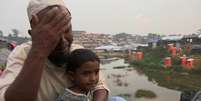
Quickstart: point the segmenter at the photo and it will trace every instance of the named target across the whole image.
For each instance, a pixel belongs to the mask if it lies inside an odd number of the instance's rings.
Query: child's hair
[[[83,64],[90,61],[98,61],[100,64],[100,60],[98,56],[92,51],[88,49],[78,49],[74,50],[74,51],[70,53],[67,63],[66,67],[66,71],[73,71],[73,72]]]

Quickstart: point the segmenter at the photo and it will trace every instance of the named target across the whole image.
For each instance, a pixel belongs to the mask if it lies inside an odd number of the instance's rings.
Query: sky
[[[196,32],[199,29],[201,29],[201,0],[65,0],[66,4],[72,15],[72,20],[73,30],[83,30],[89,32],[101,33],[110,34],[114,34],[124,32],[131,34],[145,34],[149,33],[168,34],[188,34]],[[27,5],[29,0],[0,0],[0,13],[1,11],[0,20],[0,29],[5,33],[9,33],[14,28],[20,30],[22,36],[29,35],[26,33],[29,28],[29,24],[28,19],[26,12]]]

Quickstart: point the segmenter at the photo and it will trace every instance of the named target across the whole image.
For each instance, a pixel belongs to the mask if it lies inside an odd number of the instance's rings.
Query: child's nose
[[[90,81],[93,82],[97,81],[97,75],[96,74],[92,74],[90,77]]]

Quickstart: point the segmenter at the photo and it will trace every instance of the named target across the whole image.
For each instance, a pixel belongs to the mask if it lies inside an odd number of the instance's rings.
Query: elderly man
[[[67,76],[63,67],[66,58],[71,50],[78,48],[78,45],[72,45],[73,38],[71,32],[72,32],[71,23],[71,16],[63,1],[61,0],[31,0],[28,7],[28,15],[32,29],[28,31],[32,38],[32,42],[25,43],[15,48],[8,58],[7,62],[7,66],[0,78],[0,101],[55,101],[58,95],[63,91],[65,87],[69,87],[71,84],[67,79],[66,81]],[[93,101],[105,101],[108,95],[108,90],[104,83],[103,79],[101,79],[93,91]]]

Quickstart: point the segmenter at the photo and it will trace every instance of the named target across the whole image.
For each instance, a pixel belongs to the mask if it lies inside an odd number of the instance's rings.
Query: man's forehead
[[[64,0],[29,0],[29,3],[27,8],[27,12],[29,20],[30,22],[31,20],[33,15],[38,15],[39,13],[40,12],[41,12],[45,9],[47,8],[48,9],[50,5],[50,9],[51,7],[51,6],[55,5],[59,5],[65,7],[66,9],[66,5]]]
[[[70,16],[71,14],[67,8],[63,6],[59,5],[52,5],[50,6],[49,6],[40,11],[37,15],[40,15],[45,13],[49,10],[55,7],[57,7],[61,10],[66,11],[66,14],[67,12]]]

